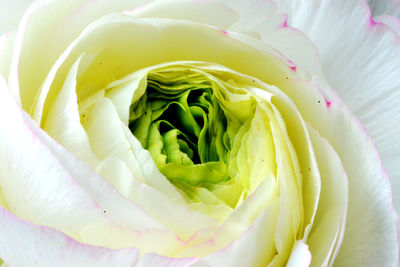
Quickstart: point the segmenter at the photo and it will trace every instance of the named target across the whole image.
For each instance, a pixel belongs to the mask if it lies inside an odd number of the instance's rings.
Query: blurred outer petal
[[[388,27],[381,23],[377,23],[371,18],[369,9],[367,4],[361,0],[350,1],[346,0],[308,1],[292,0],[280,0],[276,2],[283,10],[289,14],[289,24],[300,29],[306,33],[316,45],[320,53],[324,72],[328,82],[339,94],[346,104],[365,125],[382,157],[383,164],[391,179],[396,209],[400,212],[400,167],[398,163],[400,154],[400,61],[400,37]],[[377,5],[383,1],[376,1]]]
[[[160,18],[181,19],[193,21],[201,23],[213,25],[222,29],[225,29],[233,24],[238,18],[238,14],[217,0],[198,1],[194,0],[159,0],[147,5],[141,6],[125,13],[138,18]]]
[[[285,91],[298,107],[305,120],[325,138],[326,138],[336,151],[342,161],[343,166],[348,176],[349,188],[349,201],[345,233],[343,243],[335,262],[339,266],[396,266],[399,254],[399,247],[396,226],[397,216],[393,206],[389,180],[381,164],[378,154],[366,132],[354,116],[343,106],[335,102],[328,102],[312,83],[298,80],[289,82],[285,87]]]
[[[12,1],[8,0],[0,0],[0,35],[1,35],[8,31],[15,30],[17,27],[23,14],[28,7],[33,1],[34,0],[16,0]]]
[[[0,76],[2,76],[7,82],[8,80],[10,67],[11,65],[12,52],[13,46],[15,41],[16,31],[12,31],[4,34],[0,36]],[[18,92],[14,90],[10,90],[17,103],[20,104],[20,100]]]
[[[387,15],[382,15],[373,18],[375,22],[379,23],[383,23],[390,27],[390,28],[400,36],[400,17],[396,17]]]
[[[210,267],[210,265],[206,264],[203,260],[196,258],[170,258],[162,256],[157,254],[151,253],[143,255],[135,266],[136,267]]]
[[[89,266],[97,267],[102,266],[125,266],[129,267],[133,266],[137,261],[139,253],[137,249],[127,249],[113,250],[105,248],[92,246],[80,243],[74,240],[58,231],[48,227],[37,225],[31,223],[20,219],[4,208],[0,208],[0,257],[10,266],[40,266],[44,267],[51,266],[74,266],[78,267]]]
[[[16,32],[15,31],[11,31],[2,35],[0,35],[0,75],[6,80],[8,80],[10,66],[13,46],[15,40],[15,36]]]
[[[397,17],[400,18],[400,1],[398,0],[366,0],[370,6],[371,8],[372,14],[373,16],[386,15],[392,15]]]
[[[11,69],[10,86],[15,90],[19,89],[23,108],[29,110],[36,93],[51,67],[62,52],[80,33],[89,23],[102,16],[109,13],[134,8],[147,0],[116,0],[112,1],[106,0],[93,1],[87,0],[71,0],[67,1],[49,0],[42,0],[35,2],[30,6],[22,19],[18,29]]]

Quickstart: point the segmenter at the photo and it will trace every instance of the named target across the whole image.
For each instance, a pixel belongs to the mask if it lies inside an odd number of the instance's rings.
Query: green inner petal
[[[147,90],[143,96],[131,105],[130,119],[129,124],[132,132],[140,142],[144,148],[148,149],[161,172],[171,181],[175,183],[183,183],[194,185],[223,182],[230,179],[226,164],[230,147],[229,137],[227,133],[227,121],[223,110],[214,93],[211,82],[202,74],[191,71],[160,71],[149,73],[147,77]]]
[[[273,160],[274,149],[267,144],[257,150],[256,144],[250,141],[255,135],[266,134],[258,125],[266,124],[265,118],[260,115],[256,116],[257,102],[252,94],[245,90],[243,84],[238,84],[231,79],[226,80],[195,69],[170,67],[150,71],[147,75],[147,88],[142,96],[134,99],[130,107],[129,126],[132,132],[144,148],[148,150],[162,174],[181,191],[189,202],[211,205],[216,209],[222,205],[230,208],[234,208],[253,192],[259,183],[271,173],[276,174],[272,169],[277,167],[273,164],[260,170],[259,181],[251,182],[254,173],[251,169],[254,165],[264,163],[258,159],[248,161],[255,156],[266,154]],[[211,196],[219,201],[212,204],[206,204],[205,196]],[[198,205],[195,209],[203,209]]]

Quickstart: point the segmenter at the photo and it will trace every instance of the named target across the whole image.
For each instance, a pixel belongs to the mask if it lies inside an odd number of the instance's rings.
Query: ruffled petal
[[[95,267],[102,266],[134,266],[138,259],[139,253],[138,249],[126,249],[114,250],[82,244],[72,239],[58,231],[48,227],[33,224],[18,218],[7,210],[3,208],[0,208],[0,245],[0,256],[8,266],[86,266],[91,266]]]

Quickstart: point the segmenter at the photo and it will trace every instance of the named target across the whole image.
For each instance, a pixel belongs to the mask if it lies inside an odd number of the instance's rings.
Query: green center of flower
[[[131,106],[129,122],[129,126],[132,132],[141,143],[143,147],[149,151],[161,172],[176,186],[187,188],[187,185],[198,186],[205,186],[230,180],[227,170],[227,161],[230,144],[227,132],[227,119],[212,87],[212,82],[202,74],[191,71],[167,71],[147,74],[147,89],[143,96]]]

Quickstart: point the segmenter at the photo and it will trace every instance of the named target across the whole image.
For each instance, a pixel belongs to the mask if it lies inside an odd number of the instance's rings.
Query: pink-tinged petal
[[[104,215],[102,210],[83,189],[79,186],[71,175],[42,141],[25,119],[25,115],[15,103],[6,86],[4,80],[0,78],[0,124],[0,183],[8,208],[18,216],[34,222],[62,229],[76,235],[82,226],[93,223],[100,223],[109,224],[110,220]]]
[[[27,122],[43,144],[57,157],[57,159],[69,173],[73,176],[75,180],[92,198],[96,200],[97,204],[101,206],[101,210],[114,220],[125,227],[132,229],[151,229],[166,230],[161,225],[145,213],[142,208],[134,204],[120,195],[115,188],[83,162],[78,159],[53,140],[32,121],[28,121],[29,117],[26,116]]]
[[[21,95],[22,105],[25,110],[30,110],[34,98],[41,84],[56,60],[66,48],[82,31],[85,27],[96,19],[106,14],[133,8],[147,1],[133,0],[117,0],[113,1],[105,0],[74,0],[68,1],[46,0],[35,1],[27,10],[22,19],[17,32],[16,42],[11,69],[10,85],[14,90],[19,90]]]
[[[226,30],[230,31],[246,33],[254,36],[258,36],[261,40],[281,53],[291,61],[293,65],[292,68],[294,72],[297,65],[312,74],[317,75],[321,75],[321,66],[318,51],[314,45],[307,36],[300,31],[291,27],[287,23],[287,15],[277,11],[276,5],[272,1],[266,0],[253,0],[247,1],[233,0],[229,0],[224,2],[240,15],[240,19],[233,25]]]
[[[1,103],[0,107],[2,114],[10,114],[1,117],[0,130],[1,135],[0,144],[0,182],[7,208],[18,216],[32,222],[56,228],[79,240],[87,243],[116,248],[135,246],[147,251],[155,251],[163,253],[169,253],[180,245],[180,241],[173,234],[147,214],[143,209],[122,196],[104,179],[48,136],[28,115],[23,113],[12,100],[3,82],[1,89]],[[156,235],[162,241],[159,246],[152,245]]]
[[[317,51],[313,44],[306,35],[295,29],[288,26],[286,15],[276,12],[276,6],[272,0],[259,0],[243,1],[233,0],[223,1],[224,5],[215,1],[203,1],[193,0],[189,1],[175,0],[173,1],[159,1],[139,7],[126,13],[137,18],[164,18],[183,19],[208,24],[218,27],[224,35],[229,35],[231,31],[244,33],[260,39],[280,52],[300,66],[314,74],[321,75],[321,69]]]
[[[309,266],[312,258],[312,256],[308,248],[307,244],[300,240],[301,241],[297,241],[292,250],[291,255],[287,264],[287,267],[305,267]]]
[[[0,0],[0,35],[8,31],[15,30],[18,26],[18,24],[21,18],[25,11],[28,7],[33,1],[34,0],[22,0],[14,1]]]
[[[159,0],[152,3],[141,6],[125,13],[137,18],[158,18],[177,19],[188,20],[201,23],[213,25],[219,28],[224,29],[228,28],[231,25],[238,19],[238,15],[231,9],[229,7],[218,1],[212,0],[198,1],[200,0],[171,0],[167,1],[163,0]]]
[[[400,167],[398,160],[400,153],[400,144],[399,140],[400,132],[400,36],[387,25],[376,21],[371,16],[371,12],[366,2],[361,0],[349,1],[345,0],[311,1],[290,1],[282,0],[277,2],[280,7],[289,14],[289,24],[305,32],[315,44],[320,52],[324,73],[330,86],[339,94],[343,101],[365,126],[378,150],[381,156],[383,164],[390,178],[395,198],[395,208],[400,212]],[[374,1],[377,7],[383,1]],[[390,7],[396,10],[395,6]]]
[[[58,231],[48,227],[33,224],[18,218],[6,209],[0,208],[0,257],[9,266],[41,266],[45,267],[50,266],[91,266],[95,267],[104,266],[134,266],[138,259],[139,253],[137,249],[124,249],[114,250],[82,244],[72,239]]]
[[[380,16],[374,17],[373,20],[377,23],[382,23],[388,26],[395,32],[400,36],[400,17],[396,17],[387,15],[382,15]]]
[[[171,258],[152,253],[150,253],[142,256],[138,262],[135,266],[136,267],[210,267],[210,265],[206,264],[202,259],[194,258]]]
[[[390,15],[400,17],[400,1],[398,0],[366,0],[366,2],[370,5],[373,16],[386,15]]]
[[[343,243],[335,262],[339,266],[395,266],[398,260],[399,252],[399,246],[397,238],[397,215],[393,207],[392,194],[388,177],[382,166],[379,156],[371,140],[358,120],[346,108],[332,100],[327,101],[315,86],[309,82],[299,80],[288,82],[284,89],[289,96],[296,104],[305,120],[323,137],[327,139],[337,153],[348,176],[349,188],[349,201],[345,233]]]

